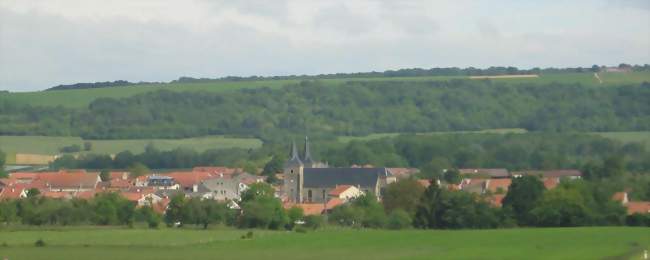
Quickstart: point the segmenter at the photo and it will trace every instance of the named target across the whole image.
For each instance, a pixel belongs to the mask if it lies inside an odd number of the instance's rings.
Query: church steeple
[[[297,148],[295,142],[296,141],[292,141],[292,145],[291,158],[286,164],[285,166],[289,167],[294,166],[302,166],[303,164],[299,157]]]
[[[310,168],[313,167],[314,162],[312,158],[311,157],[310,149],[309,145],[309,141],[307,136],[305,136],[304,151],[303,163],[304,163],[306,168]]]

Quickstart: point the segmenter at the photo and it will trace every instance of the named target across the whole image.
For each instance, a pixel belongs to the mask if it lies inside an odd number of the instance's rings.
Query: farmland
[[[194,83],[165,83],[124,87],[51,91],[0,93],[0,99],[7,99],[21,103],[37,106],[61,106],[75,108],[86,106],[95,99],[103,97],[121,98],[158,90],[168,90],[181,92],[186,91],[197,91],[220,92],[251,88],[258,88],[262,87],[277,88],[301,81],[296,79],[291,80],[221,81]],[[495,78],[491,81],[515,84],[524,83],[530,83],[545,84],[553,82],[578,83],[585,85],[602,86],[607,86],[615,84],[635,84],[646,81],[650,81],[650,72],[608,73],[599,73],[604,84],[600,84],[592,73],[571,73],[543,74],[538,77],[520,78]],[[326,84],[337,84],[348,81],[444,81],[454,79],[466,79],[470,77],[462,76],[424,76],[422,77],[389,77],[320,79]]]
[[[202,259],[413,259],[602,259],[627,259],[640,257],[643,250],[650,247],[650,230],[645,228],[600,227],[596,228],[567,228],[435,231],[407,230],[403,231],[333,229],[311,231],[304,234],[292,232],[254,230],[254,238],[244,240],[239,238],[247,230],[220,229],[208,230],[179,230],[165,229],[155,230],[133,229],[94,229],[90,232],[83,228],[66,228],[48,231],[42,230],[8,231],[0,232],[0,257],[15,259],[177,259],[185,258]],[[39,239],[45,241],[46,247],[35,247],[34,242]]]
[[[187,148],[195,150],[199,152],[210,149],[235,148],[257,148],[261,146],[261,140],[253,138],[239,138],[219,136],[202,137],[181,139],[143,139],[121,140],[86,140],[92,144],[91,153],[112,154],[127,150],[136,153],[141,153],[148,144],[152,144],[160,150],[171,150],[177,148]],[[8,163],[14,163],[14,153],[54,155],[59,153],[59,148],[76,144],[82,147],[85,141],[78,137],[57,137],[35,136],[0,136],[0,148],[9,154]]]

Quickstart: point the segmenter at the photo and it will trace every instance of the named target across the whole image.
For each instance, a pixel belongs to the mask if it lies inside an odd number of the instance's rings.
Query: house
[[[101,180],[98,173],[87,173],[84,171],[60,171],[58,172],[49,172],[39,173],[32,183],[38,182],[45,187],[45,189],[52,191],[68,192],[81,191],[88,191],[95,190],[96,186]]]
[[[473,193],[482,194],[485,192],[486,188],[486,183],[487,179],[472,179],[464,178],[458,186],[460,190]]]
[[[291,159],[285,163],[284,170],[284,178],[283,195],[287,201],[294,203],[326,203],[329,197],[328,194],[339,185],[347,185],[354,186],[366,194],[374,194],[380,199],[382,190],[391,180],[392,174],[385,168],[327,168],[327,164],[316,162],[312,159],[309,150],[308,138],[305,141],[305,153],[303,159],[299,157],[295,143],[292,144]]]
[[[7,186],[6,186],[0,190],[0,200],[11,199],[18,199],[27,197],[27,190],[28,192],[27,184],[21,183],[13,183]]]
[[[507,169],[497,168],[498,169],[478,168],[473,168],[469,169],[459,169],[459,172],[461,176],[472,178],[482,177],[491,178],[507,178],[511,177]]]
[[[494,194],[489,197],[489,201],[488,201],[492,206],[497,207],[502,207],[503,203],[503,199],[505,198],[505,194]]]
[[[529,175],[533,175],[538,176],[542,178],[559,178],[578,179],[582,177],[582,172],[578,170],[574,169],[562,169],[558,170],[536,170],[520,171],[512,173],[513,177],[519,177]]]
[[[420,172],[419,169],[415,168],[387,168],[390,173],[397,179],[408,179],[413,177],[418,173]]]
[[[338,185],[340,186],[335,186],[335,188],[328,193],[329,197],[329,200],[336,199],[338,199],[343,202],[348,201],[351,199],[353,199],[363,195],[364,194],[361,190],[354,186],[348,185]]]
[[[147,184],[145,184],[149,187],[154,187],[157,189],[173,190],[177,190],[181,187],[180,186],[179,184],[175,182],[174,178],[167,176],[156,175],[152,175],[147,177]]]
[[[627,192],[617,192],[612,195],[612,200],[619,202],[627,208],[627,215],[638,214],[650,214],[650,201],[629,201]]]
[[[628,215],[637,214],[650,214],[650,202],[646,201],[637,201],[633,202],[628,202],[626,205],[627,209],[627,213]]]
[[[484,193],[489,191],[490,193],[495,194],[506,194],[512,182],[513,181],[509,178],[505,179],[490,179],[486,180],[486,182],[485,186],[486,190],[485,189]]]
[[[556,177],[545,177],[547,178],[542,178],[542,182],[543,182],[545,188],[548,190],[552,189],[558,186],[560,182],[560,178]]]

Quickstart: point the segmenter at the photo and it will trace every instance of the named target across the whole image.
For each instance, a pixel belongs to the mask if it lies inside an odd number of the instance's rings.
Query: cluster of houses
[[[158,212],[164,212],[171,197],[177,194],[183,194],[188,197],[195,197],[233,202],[229,206],[236,207],[239,196],[250,184],[265,181],[263,177],[246,173],[237,168],[217,167],[196,167],[190,170],[183,171],[160,173],[134,177],[128,172],[110,172],[108,180],[102,181],[98,172],[88,172],[84,170],[62,170],[54,172],[19,172],[11,173],[8,178],[0,179],[0,199],[17,199],[27,197],[29,192],[38,191],[39,196],[58,199],[89,199],[102,192],[115,192],[139,206],[151,206]]]
[[[159,173],[142,176],[132,176],[127,172],[110,172],[110,179],[102,181],[98,172],[74,171],[40,172],[18,172],[10,174],[9,178],[0,179],[0,199],[15,199],[27,197],[30,190],[37,189],[41,196],[60,199],[89,199],[102,192],[116,192],[139,206],[149,205],[159,212],[164,212],[172,196],[182,194],[187,197],[225,201],[232,208],[239,208],[240,195],[252,184],[266,181],[265,177],[247,173],[238,168],[216,167],[196,167],[191,170]],[[417,169],[409,168],[378,168],[370,165],[354,166],[347,168],[330,168],[328,164],[315,161],[310,154],[309,141],[305,139],[304,155],[300,156],[294,142],[291,152],[291,158],[285,163],[283,173],[277,174],[280,184],[274,186],[277,197],[283,201],[285,208],[301,207],[306,215],[325,214],[334,207],[345,203],[364,194],[372,194],[381,200],[387,185],[402,179],[416,178]],[[494,207],[500,207],[513,179],[527,175],[539,176],[547,189],[553,189],[563,181],[581,178],[583,174],[577,170],[521,171],[510,172],[506,169],[458,169],[463,180],[458,184],[448,184],[444,186],[450,190],[478,193],[488,198]],[[638,213],[650,213],[650,202],[633,202],[628,200],[627,193],[622,192],[614,195],[614,199],[626,206],[629,214]],[[429,180],[417,180],[424,188],[430,185]]]

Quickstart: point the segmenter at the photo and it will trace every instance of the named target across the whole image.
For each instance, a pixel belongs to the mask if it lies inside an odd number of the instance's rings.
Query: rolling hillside
[[[0,99],[7,99],[21,103],[36,106],[61,106],[75,108],[86,106],[95,99],[103,97],[121,98],[163,89],[181,92],[188,91],[198,91],[221,92],[241,89],[266,87],[277,88],[301,81],[292,79],[292,80],[231,81],[221,81],[194,83],[169,83],[108,88],[28,92],[8,93],[0,93]],[[600,73],[603,84],[599,83],[591,72],[583,73],[569,73],[543,74],[536,78],[510,78],[490,79],[494,81],[516,84],[523,83],[535,83],[542,84],[554,82],[571,83],[580,83],[585,85],[606,86],[617,84],[637,84],[645,81],[650,82],[650,72],[608,73]],[[336,84],[348,81],[444,81],[454,79],[466,79],[470,77],[458,76],[425,76],[421,77],[385,77],[363,78],[347,78],[325,79],[319,80],[327,84]]]

